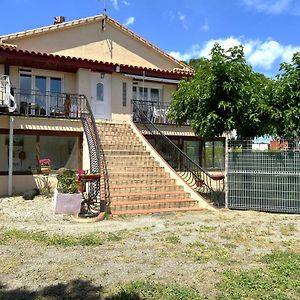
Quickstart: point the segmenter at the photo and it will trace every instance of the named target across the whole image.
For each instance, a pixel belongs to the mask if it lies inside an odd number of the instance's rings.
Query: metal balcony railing
[[[32,90],[18,89],[13,89],[14,98],[16,103],[16,107],[15,113],[20,115],[33,116],[51,117],[74,118],[80,118],[82,113],[87,113],[87,98],[83,95],[67,93],[55,93],[47,91]]]
[[[145,117],[155,124],[174,124],[174,122],[168,118],[168,112],[169,104],[165,104],[154,101],[136,100],[132,100],[133,106],[133,121],[143,123],[147,121]]]

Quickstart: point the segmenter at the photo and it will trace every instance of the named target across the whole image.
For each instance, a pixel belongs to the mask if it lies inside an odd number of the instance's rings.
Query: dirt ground
[[[52,199],[40,196],[31,201],[25,201],[20,197],[0,198],[0,291],[3,299],[28,299],[36,291],[54,289],[53,295],[65,294],[72,289],[80,289],[86,296],[81,299],[99,299],[113,291],[121,284],[137,280],[153,280],[165,283],[178,283],[196,288],[208,299],[215,299],[218,292],[216,286],[223,271],[231,267],[253,268],[261,264],[260,257],[276,249],[281,250],[288,249],[299,253],[300,231],[300,215],[273,214],[257,212],[233,211],[222,209],[215,212],[208,211],[160,214],[142,216],[109,218],[101,222],[84,224],[75,222],[70,216],[53,215]],[[80,239],[86,236],[103,239],[102,244],[54,245],[46,242],[54,235]],[[45,241],[31,239],[21,234],[23,232],[30,234],[38,232],[45,236]],[[93,293],[97,298],[87,295]]]

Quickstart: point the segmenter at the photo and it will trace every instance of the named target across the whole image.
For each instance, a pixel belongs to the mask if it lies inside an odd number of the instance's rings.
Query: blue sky
[[[108,15],[125,25],[157,46],[179,59],[186,60],[203,56],[208,57],[212,45],[217,41],[225,48],[238,44],[243,44],[247,61],[253,66],[254,70],[264,73],[269,76],[274,76],[278,71],[280,61],[290,61],[293,53],[300,50],[300,0],[106,0]],[[52,24],[54,15],[64,15],[68,21],[102,13],[104,0],[1,0],[0,35],[16,32]]]

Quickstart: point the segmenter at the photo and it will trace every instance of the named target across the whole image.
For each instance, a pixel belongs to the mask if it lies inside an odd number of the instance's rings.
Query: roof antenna
[[[106,0],[104,0],[104,4],[103,15],[104,18],[102,20],[102,31],[105,31],[106,29],[107,12],[106,5]]]
[[[106,19],[107,15],[106,2],[106,0],[104,0],[104,6],[103,15]]]

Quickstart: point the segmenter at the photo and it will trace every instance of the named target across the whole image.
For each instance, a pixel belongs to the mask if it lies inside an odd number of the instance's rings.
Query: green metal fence
[[[257,145],[252,141],[244,142],[230,141],[228,147],[227,178],[227,196],[226,200],[228,208],[235,209],[253,210],[288,213],[300,213],[300,153],[299,144],[295,142],[279,141],[273,142],[268,140],[267,148],[265,144],[262,151],[258,149]]]

